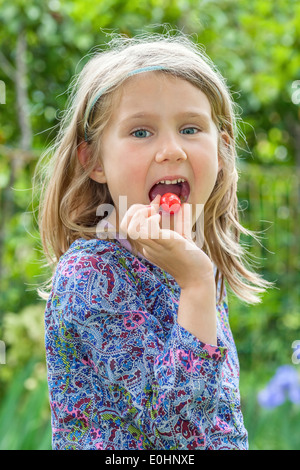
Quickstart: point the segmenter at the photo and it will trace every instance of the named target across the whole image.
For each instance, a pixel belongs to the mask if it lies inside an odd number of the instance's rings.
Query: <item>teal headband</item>
[[[93,109],[96,103],[99,99],[107,90],[113,86],[113,84],[110,85],[106,87],[105,87],[98,91],[98,92],[89,105],[87,106],[84,118],[84,131],[85,141],[88,142],[87,131],[87,127],[90,116]],[[145,72],[159,70],[168,70],[168,68],[163,66],[158,65],[154,65],[152,66],[151,66],[140,68],[128,73],[125,78],[128,78],[134,75]]]

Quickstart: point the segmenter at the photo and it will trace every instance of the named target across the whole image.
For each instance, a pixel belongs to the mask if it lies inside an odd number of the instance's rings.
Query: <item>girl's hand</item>
[[[171,274],[182,289],[196,288],[203,284],[207,283],[211,285],[214,281],[213,264],[209,258],[191,239],[192,224],[191,219],[191,211],[183,207],[189,204],[183,204],[178,213],[173,215],[174,219],[174,230],[161,227],[163,221],[162,218],[170,217],[169,214],[159,214],[160,200],[161,196],[157,195],[150,205],[135,204],[131,206],[124,216],[120,225],[120,229],[131,238],[137,241],[141,252],[149,261]]]

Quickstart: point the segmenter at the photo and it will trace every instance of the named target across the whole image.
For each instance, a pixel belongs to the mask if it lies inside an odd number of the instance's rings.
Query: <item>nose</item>
[[[166,160],[170,161],[187,160],[187,155],[185,151],[178,140],[173,136],[167,135],[163,140],[159,142],[159,145],[155,156],[155,160],[159,163]]]

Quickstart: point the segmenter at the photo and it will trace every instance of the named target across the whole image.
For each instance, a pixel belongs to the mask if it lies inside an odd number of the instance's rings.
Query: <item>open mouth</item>
[[[149,196],[150,202],[159,194],[162,196],[167,193],[172,193],[176,195],[180,198],[181,203],[186,203],[188,200],[190,192],[190,187],[188,181],[184,181],[178,182],[174,184],[160,183],[160,182],[156,184],[151,188],[149,192]]]

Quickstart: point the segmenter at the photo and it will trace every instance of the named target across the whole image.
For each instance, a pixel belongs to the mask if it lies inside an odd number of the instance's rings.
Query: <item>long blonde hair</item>
[[[239,222],[237,191],[238,174],[236,166],[236,139],[238,135],[236,107],[224,79],[203,50],[182,33],[176,35],[144,34],[131,38],[115,35],[108,44],[109,48],[95,52],[71,85],[71,94],[54,144],[46,151],[37,168],[42,168],[42,182],[39,213],[39,226],[44,251],[50,265],[54,268],[60,256],[66,252],[71,244],[78,238],[92,239],[96,237],[96,228],[100,219],[96,216],[97,207],[101,204],[113,204],[107,184],[101,184],[92,180],[89,175],[101,158],[101,135],[111,116],[114,96],[124,81],[134,70],[144,67],[160,67],[165,69],[155,73],[171,74],[189,81],[205,93],[210,102],[213,120],[219,131],[219,153],[222,163],[214,188],[204,208],[204,242],[202,248],[216,266],[216,285],[220,282],[221,287],[219,301],[224,295],[225,279],[233,292],[242,300],[249,303],[259,303],[262,299],[257,295],[273,285],[258,274],[248,269],[245,249],[240,242],[240,233],[253,237],[258,241],[257,233],[244,228]],[[77,148],[84,140],[88,140],[91,157],[84,169],[78,160]],[[227,134],[228,144],[224,144],[221,134]],[[138,254],[134,242],[130,239],[134,254]],[[46,158],[48,162],[46,166],[43,162]]]

